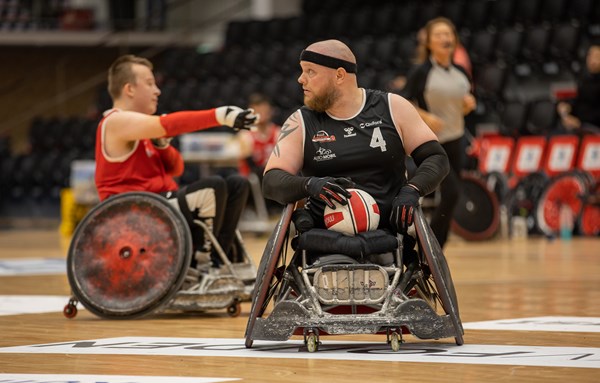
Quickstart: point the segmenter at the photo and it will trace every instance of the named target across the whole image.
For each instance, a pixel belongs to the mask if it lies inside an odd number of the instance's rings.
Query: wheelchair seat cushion
[[[360,258],[375,254],[387,253],[395,251],[399,245],[397,238],[382,230],[377,230],[360,233],[355,236],[350,236],[337,232],[329,230],[316,228],[300,234],[298,242],[298,250],[305,250],[310,253],[317,254],[343,254],[355,258]]]

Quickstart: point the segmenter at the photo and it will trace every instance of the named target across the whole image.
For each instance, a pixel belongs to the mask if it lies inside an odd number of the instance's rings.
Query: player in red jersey
[[[179,208],[190,224],[196,255],[191,263],[201,265],[210,265],[210,257],[214,266],[219,266],[220,258],[211,253],[210,243],[196,226],[190,223],[195,219],[200,219],[214,232],[224,251],[228,253],[232,246],[238,221],[246,203],[249,189],[247,180],[240,176],[231,176],[226,179],[218,177],[207,177],[180,190],[173,177],[181,175],[184,167],[180,152],[169,144],[172,137],[182,134],[221,125],[228,126],[236,130],[247,129],[256,122],[257,116],[249,109],[245,110],[235,106],[224,106],[208,110],[176,112],[160,116],[155,115],[160,91],[155,82],[152,63],[146,59],[132,55],[125,55],[118,58],[109,68],[108,79],[108,89],[113,102],[113,108],[105,112],[97,130],[96,149],[96,169],[95,180],[101,201],[120,192],[143,191],[163,194],[175,206]]]

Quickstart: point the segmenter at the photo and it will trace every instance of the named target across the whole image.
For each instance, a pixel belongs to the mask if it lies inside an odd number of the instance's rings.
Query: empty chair
[[[515,0],[496,0],[491,2],[490,7],[488,21],[489,25],[494,27],[497,29],[501,29],[513,24],[514,16],[515,4]]]
[[[523,33],[521,29],[513,27],[509,27],[501,31],[498,36],[497,45],[495,55],[497,59],[508,64],[514,63],[518,60],[521,49],[523,37]]]
[[[525,128],[527,134],[534,135],[546,135],[551,133],[554,129],[557,120],[556,118],[555,103],[549,100],[537,100],[529,103],[528,112]]]
[[[463,1],[459,0],[451,0],[442,2],[441,15],[447,18],[452,21],[455,26],[460,30],[463,20],[463,16],[465,9],[471,6],[471,4],[465,5]]]
[[[564,64],[570,65],[572,61],[577,60],[577,48],[579,44],[580,34],[579,26],[568,23],[564,23],[556,26],[553,31],[550,43],[549,42],[548,53],[550,58]]]
[[[527,116],[527,105],[522,102],[506,102],[501,105],[499,112],[500,114],[500,133],[505,136],[516,137],[521,135]]]
[[[594,0],[570,0],[567,5],[566,12],[566,19],[571,22],[574,22],[583,26],[587,26],[593,13]]]
[[[550,29],[542,25],[526,29],[523,46],[521,52],[523,58],[530,63],[540,64],[545,61],[545,60],[550,39]]]
[[[463,28],[466,28],[472,31],[477,31],[483,29],[487,26],[489,7],[490,1],[472,1],[467,3],[464,10],[465,16],[463,22]]]
[[[566,0],[544,0],[543,5],[540,11],[540,15],[541,21],[551,23],[553,24],[564,20],[566,16]]]
[[[475,75],[475,86],[476,94],[483,99],[495,103],[501,99],[506,81],[507,67],[498,63],[488,64],[483,67],[477,69]]]
[[[372,18],[372,23],[369,27],[372,34],[379,36],[388,34],[393,33],[394,25],[397,21],[395,18],[395,9],[393,4],[389,3],[387,4],[383,4],[382,6],[375,9],[374,10]]]
[[[474,66],[479,66],[487,63],[491,60],[495,43],[496,37],[496,33],[486,30],[482,30],[476,32],[472,35],[471,40],[469,47],[469,54],[472,62]]]
[[[532,25],[537,23],[539,19],[539,15],[541,7],[541,0],[528,0],[524,1],[516,1],[515,18],[515,23],[523,26],[527,26]]]

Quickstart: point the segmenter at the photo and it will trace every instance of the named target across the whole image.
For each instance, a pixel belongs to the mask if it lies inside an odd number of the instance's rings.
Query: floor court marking
[[[27,259],[0,259],[0,276],[16,276],[39,275],[62,274],[66,274],[66,260],[63,258],[29,258]]]
[[[582,347],[567,347],[484,345],[467,344],[462,346],[448,343],[403,343],[398,352],[394,352],[385,342],[383,335],[381,343],[324,340],[317,353],[307,352],[302,341],[273,342],[255,341],[252,349],[245,348],[243,339],[153,337],[123,337],[8,347],[0,348],[0,353],[9,353],[102,355],[157,355],[186,357],[241,357],[371,361],[446,363],[559,367],[584,368],[600,368],[600,348]]]
[[[68,302],[70,298],[66,296],[34,295],[0,295],[0,316],[43,313],[54,312],[60,312]],[[84,309],[80,304],[79,309]]]
[[[596,333],[600,332],[600,318],[596,317],[577,317],[555,316],[545,316],[541,317],[536,317],[512,319],[483,321],[477,322],[471,322],[463,324],[464,329],[477,330],[495,330],[518,331],[542,331],[565,332],[585,332]]]
[[[91,375],[51,374],[0,374],[0,383],[214,383],[234,381],[239,381],[239,378],[194,377],[173,377],[165,376],[159,377],[143,376],[107,375]]]

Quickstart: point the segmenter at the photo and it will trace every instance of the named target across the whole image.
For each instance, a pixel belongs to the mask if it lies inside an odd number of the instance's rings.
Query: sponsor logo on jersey
[[[331,149],[326,149],[321,147],[317,150],[317,154],[313,159],[318,162],[329,160],[336,158],[335,152],[334,154]]]
[[[335,135],[330,135],[326,132],[322,130],[320,130],[313,136],[312,141],[313,142],[332,142],[336,141],[336,139]]]
[[[356,133],[354,131],[354,127],[350,126],[346,127],[345,126],[344,131],[345,131],[344,138],[356,136]]]
[[[381,120],[376,120],[363,123],[360,123],[359,126],[362,129],[368,127],[370,127],[376,125],[380,125],[382,124],[382,120],[380,119]]]

